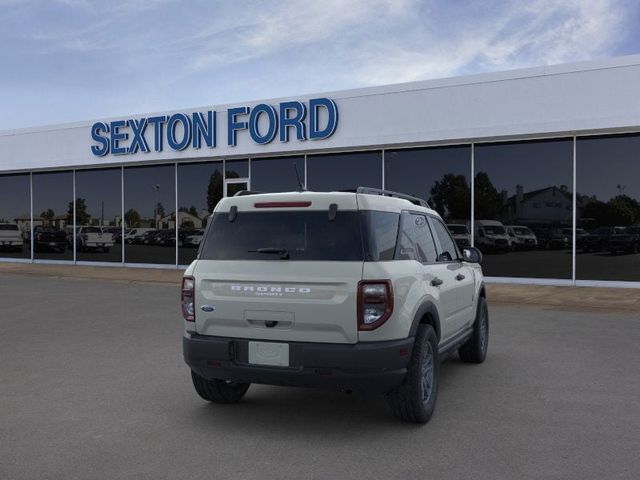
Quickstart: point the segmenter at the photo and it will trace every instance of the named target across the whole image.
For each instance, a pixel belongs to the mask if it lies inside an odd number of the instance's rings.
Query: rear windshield
[[[334,219],[330,221],[328,211],[265,211],[263,212],[239,212],[233,222],[229,221],[228,213],[216,213],[206,234],[200,255],[201,260],[249,260],[362,261],[392,260],[397,236],[399,214],[370,211],[365,212],[347,211],[338,211]]]

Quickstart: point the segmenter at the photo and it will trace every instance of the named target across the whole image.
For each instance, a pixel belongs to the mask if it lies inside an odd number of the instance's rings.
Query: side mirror
[[[463,261],[471,263],[481,263],[483,258],[482,254],[478,248],[472,247],[465,247],[462,252],[463,256]]]

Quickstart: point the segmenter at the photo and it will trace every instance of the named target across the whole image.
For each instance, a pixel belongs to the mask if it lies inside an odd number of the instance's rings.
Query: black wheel
[[[398,388],[386,394],[387,401],[395,417],[404,421],[423,424],[429,421],[434,411],[437,397],[439,368],[438,349],[438,342],[435,332],[431,326],[424,324],[419,327],[404,383]]]
[[[217,379],[207,380],[191,370],[191,376],[196,392],[205,400],[216,403],[221,403],[225,404],[236,403],[243,397],[251,384],[243,383],[229,382]]]
[[[489,319],[487,303],[484,297],[479,297],[476,318],[474,324],[472,336],[458,350],[460,357],[464,362],[471,363],[480,363],[484,362],[487,353],[489,334]]]

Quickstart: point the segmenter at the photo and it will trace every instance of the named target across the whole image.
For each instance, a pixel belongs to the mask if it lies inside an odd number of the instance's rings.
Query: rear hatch
[[[355,194],[293,193],[231,197],[220,203],[205,235],[193,273],[196,280],[195,310],[196,330],[198,334],[251,339],[337,343],[355,343],[357,339],[357,284],[361,278],[364,256]]]

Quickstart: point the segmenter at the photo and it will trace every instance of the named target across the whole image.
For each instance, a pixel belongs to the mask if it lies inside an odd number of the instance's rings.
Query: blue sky
[[[603,58],[640,52],[640,2],[632,0],[426,1],[405,0],[237,1],[116,0],[95,2],[87,0],[0,0],[0,130],[268,98],[567,62]]]

